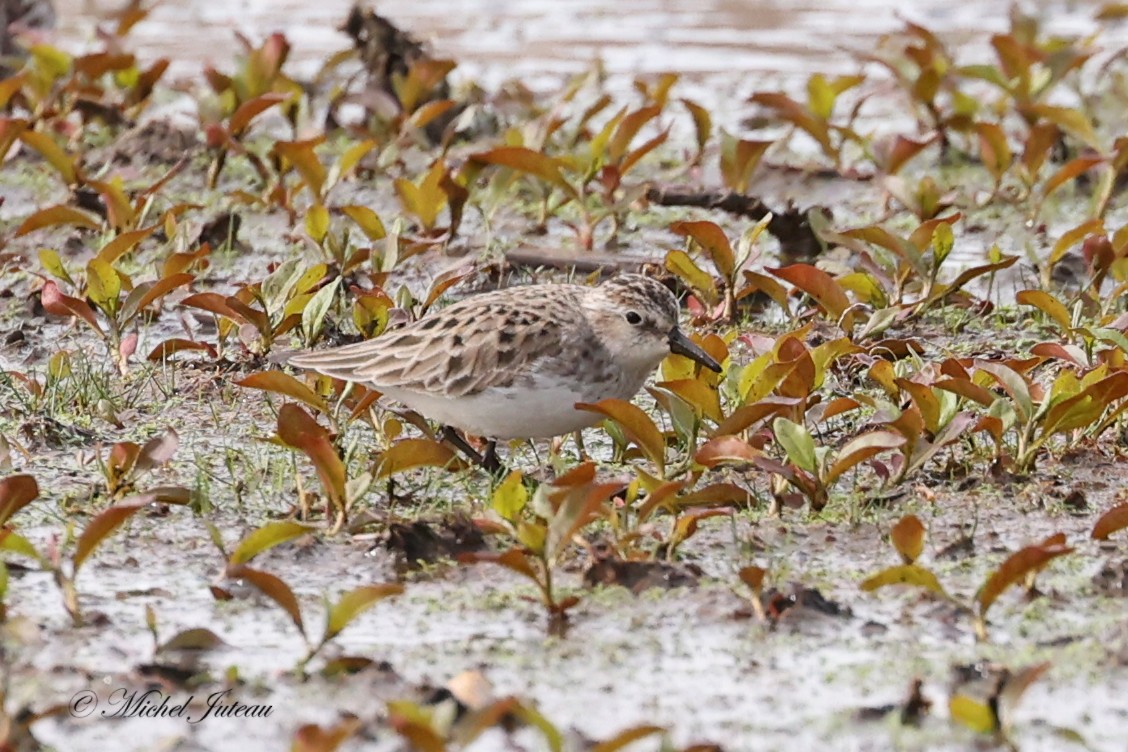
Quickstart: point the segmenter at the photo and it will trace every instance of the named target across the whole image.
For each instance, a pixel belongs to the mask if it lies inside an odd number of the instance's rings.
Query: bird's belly
[[[528,390],[505,388],[493,388],[474,395],[451,397],[394,390],[386,392],[387,396],[400,402],[430,419],[474,435],[500,439],[527,438],[545,438],[569,433],[592,425],[600,419],[596,414],[575,409],[575,403],[597,400],[569,388],[553,387]]]

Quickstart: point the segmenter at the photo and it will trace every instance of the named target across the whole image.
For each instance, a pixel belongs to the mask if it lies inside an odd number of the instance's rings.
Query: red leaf
[[[291,588],[280,578],[267,572],[244,566],[237,566],[229,569],[227,573],[230,578],[244,580],[253,586],[283,609],[297,627],[304,637],[305,633],[300,606]]]
[[[39,496],[39,488],[34,477],[27,474],[17,474],[0,480],[0,526],[4,525],[14,514]]]
[[[81,318],[100,335],[103,334],[93,311],[86,302],[63,294],[54,281],[47,281],[41,292],[41,302],[46,311],[55,315],[67,317],[73,316]]]
[[[293,403],[285,403],[279,411],[277,428],[279,436],[284,443],[300,450],[307,455],[316,469],[324,491],[336,508],[344,509],[346,501],[346,475],[344,465],[330,442],[328,432],[315,421],[310,415]]]

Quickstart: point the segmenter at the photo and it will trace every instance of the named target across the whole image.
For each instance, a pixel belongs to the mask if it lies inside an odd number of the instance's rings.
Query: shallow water
[[[459,61],[464,71],[489,83],[509,78],[579,71],[601,58],[610,72],[634,74],[671,71],[736,79],[749,88],[766,79],[794,79],[852,63],[851,51],[866,51],[878,36],[901,27],[904,19],[920,22],[956,44],[981,44],[986,34],[1006,30],[1011,0],[957,4],[936,0],[907,3],[885,0],[834,0],[790,2],[786,0],[621,0],[380,0],[376,10],[432,44],[437,53]],[[236,30],[253,38],[283,30],[294,46],[293,60],[312,67],[349,42],[337,29],[352,6],[351,0],[231,0],[188,0],[175,3],[160,3],[131,33],[136,49],[145,57],[170,56],[178,74],[193,74],[203,63],[222,64]],[[1093,14],[1102,3],[1083,1],[1036,3],[1051,33],[1084,34],[1094,30]],[[118,6],[118,0],[56,0],[65,37],[74,43],[90,37],[95,14]]]

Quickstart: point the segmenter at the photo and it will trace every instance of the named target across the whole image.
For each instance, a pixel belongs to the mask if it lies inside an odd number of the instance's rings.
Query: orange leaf
[[[560,188],[571,197],[576,198],[575,189],[569,184],[562,174],[559,160],[524,147],[500,147],[484,152],[472,154],[470,158],[473,161],[506,167],[535,176]]]
[[[158,344],[145,358],[150,361],[159,361],[166,360],[176,353],[187,350],[204,351],[213,357],[217,355],[215,348],[206,343],[194,341],[182,338],[171,338]]]
[[[628,439],[634,442],[648,459],[658,467],[660,473],[664,473],[666,443],[665,439],[652,420],[642,409],[627,401],[611,398],[593,404],[577,403],[575,408],[605,416],[621,427]]]
[[[1106,540],[1111,534],[1128,527],[1128,501],[1111,508],[1100,517],[1092,530],[1091,537],[1096,540]],[[0,525],[4,520],[4,515],[0,512]],[[4,494],[0,494],[1,500]]]
[[[377,478],[384,478],[409,469],[420,467],[458,468],[463,466],[452,449],[445,444],[426,438],[414,438],[399,441],[394,444],[381,456],[376,474]]]
[[[722,229],[715,223],[708,221],[682,221],[671,224],[671,230],[675,233],[693,239],[708,255],[720,274],[726,279],[731,279],[734,273],[735,263],[735,256],[730,241]]]
[[[280,141],[275,144],[274,151],[290,162],[299,173],[312,194],[317,197],[321,197],[326,177],[326,171],[320,160],[313,149],[325,141],[325,135],[314,138],[292,142]]]
[[[747,464],[763,454],[744,441],[735,436],[723,435],[711,439],[701,446],[694,455],[694,461],[710,469],[723,464]]]
[[[985,122],[976,124],[976,130],[979,136],[980,157],[984,165],[991,173],[997,183],[1006,172],[1013,160],[1013,154],[1006,136],[1001,126],[994,123]]]
[[[1072,552],[1073,549],[1060,542],[1043,543],[1025,547],[1008,557],[989,577],[976,596],[981,618],[1004,590],[1021,580],[1029,573],[1038,571],[1053,559]]]
[[[905,444],[905,437],[891,431],[874,431],[854,438],[845,445],[839,449],[836,459],[827,472],[824,481],[828,485],[845,472],[869,458],[887,450],[899,448]]]
[[[321,397],[307,386],[288,374],[277,371],[267,371],[254,373],[236,382],[237,385],[275,393],[295,399],[325,414],[329,413],[329,407]]]
[[[788,412],[801,401],[796,397],[767,397],[752,404],[742,406],[733,411],[717,428],[715,432],[718,436],[743,432],[754,425],[769,418],[777,417]]]
[[[228,298],[217,293],[203,292],[188,296],[181,301],[179,305],[198,308],[226,318],[241,324],[248,323],[247,319],[240,313],[234,310],[228,303]]]
[[[853,314],[848,312],[850,301],[843,288],[830,275],[818,268],[807,264],[795,264],[780,269],[766,268],[767,272],[788,282],[813,298],[827,313],[833,322],[837,323],[847,332],[852,328]]]
[[[16,236],[20,237],[42,228],[68,224],[78,225],[92,229],[98,229],[101,225],[101,221],[94,215],[89,212],[63,205],[57,205],[42,209],[34,213],[25,220],[16,231]]]
[[[986,407],[991,407],[997,396],[989,390],[976,384],[969,379],[957,378],[950,378],[936,382],[934,387],[949,391]]]
[[[658,115],[662,107],[658,105],[649,105],[641,108],[625,116],[620,122],[609,143],[607,151],[610,163],[619,163],[623,156],[627,154],[631,142],[643,126]]]
[[[449,110],[455,105],[455,101],[448,99],[430,101],[415,110],[405,124],[406,127],[422,129]]]
[[[154,498],[150,493],[131,497],[107,508],[91,520],[78,538],[73,559],[73,575],[76,575],[84,562],[103,541],[106,537],[113,533],[122,523],[138,511],[152,503]]]
[[[539,583],[539,575],[532,565],[530,557],[520,548],[513,548],[501,553],[487,552],[466,552],[458,555],[458,561],[462,563],[491,563],[498,564],[522,575],[535,582]]]
[[[1104,161],[1104,157],[1096,156],[1081,156],[1069,161],[1055,172],[1044,184],[1042,192],[1042,199],[1046,198],[1065,183],[1076,178],[1098,164]]]
[[[140,242],[151,234],[157,229],[158,225],[154,224],[149,227],[122,233],[103,246],[97,254],[97,258],[111,264],[119,258],[133,250]]]
[[[135,313],[143,310],[173,290],[195,280],[195,276],[186,272],[165,277],[153,283],[138,285],[127,297],[122,309],[122,315],[127,319]]]
[[[742,568],[738,571],[738,575],[742,582],[750,588],[754,593],[759,594],[762,589],[767,573],[767,569],[757,566],[747,566]]]
[[[106,208],[107,220],[115,230],[122,230],[131,225],[137,216],[128,196],[117,181],[106,181],[86,180],[86,185],[100,193]]]
[[[229,131],[232,136],[237,137],[249,126],[252,120],[267,109],[287,100],[290,96],[277,93],[266,93],[245,102],[236,109],[229,120]]]
[[[1061,329],[1064,334],[1072,331],[1072,316],[1063,304],[1056,298],[1041,290],[1022,290],[1016,294],[1016,301],[1021,304],[1032,306],[1040,310],[1054,321]]]
[[[919,557],[923,550],[925,534],[925,529],[923,524],[917,516],[910,514],[902,518],[890,531],[891,542],[907,564],[911,564]]]

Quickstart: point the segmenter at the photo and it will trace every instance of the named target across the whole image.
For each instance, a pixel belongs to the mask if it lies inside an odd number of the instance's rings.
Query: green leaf
[[[201,652],[216,649],[226,644],[220,637],[210,630],[205,628],[194,628],[181,631],[157,647],[155,652],[159,654],[174,651],[190,651]]]
[[[50,249],[40,249],[38,256],[41,266],[49,273],[61,281],[65,282],[73,287],[75,283],[63,265],[58,253]]]
[[[5,551],[24,556],[39,562],[45,561],[42,556],[30,541],[12,530],[5,528],[0,528],[0,551]]]
[[[720,133],[720,169],[724,184],[729,189],[738,193],[746,193],[752,175],[772,141],[746,140],[738,139],[722,129]]]
[[[53,167],[68,186],[72,186],[78,182],[78,170],[75,158],[65,152],[51,136],[44,132],[28,130],[21,133],[19,137],[27,146],[35,150]]]
[[[789,460],[798,467],[812,474],[817,474],[818,467],[815,450],[815,442],[805,427],[783,417],[778,417],[773,422],[772,427],[776,440],[784,450]]]
[[[295,258],[282,263],[264,279],[261,285],[261,295],[267,306],[267,310],[271,312],[281,309],[290,291],[302,275],[301,258]]]
[[[701,269],[688,254],[681,250],[672,250],[667,253],[665,260],[666,269],[676,275],[708,305],[714,305],[721,300],[713,277]]]
[[[315,293],[303,309],[301,326],[304,339],[307,343],[311,343],[320,332],[326,316],[334,300],[342,278],[338,277]]]
[[[1013,402],[1019,421],[1025,424],[1034,416],[1035,411],[1033,401],[1025,378],[1015,370],[1001,363],[982,362],[978,364],[979,370],[988,373],[1002,386]]]

